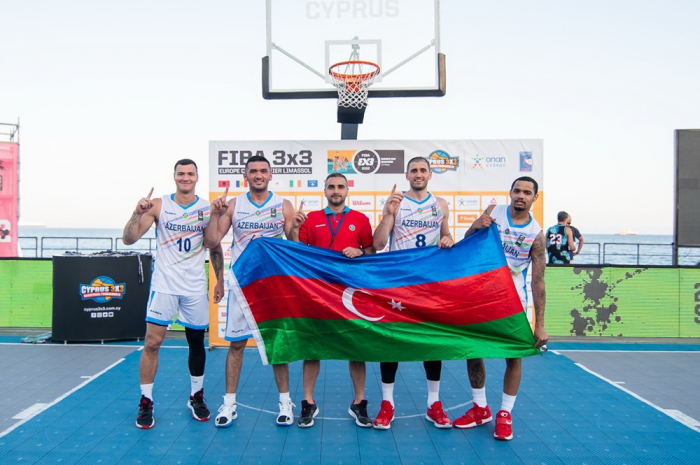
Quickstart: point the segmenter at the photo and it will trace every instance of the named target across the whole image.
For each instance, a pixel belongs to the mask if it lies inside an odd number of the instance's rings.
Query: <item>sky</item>
[[[208,191],[207,161],[209,140],[336,140],[341,137],[334,100],[264,100],[261,95],[261,59],[265,54],[265,2],[220,0],[188,1],[0,0],[0,123],[20,123],[20,224],[39,224],[54,227],[122,228],[138,201],[153,186],[157,193],[173,192],[172,163],[179,158],[192,158],[200,163],[200,195]],[[700,2],[692,0],[488,1],[441,0],[441,50],[447,57],[447,95],[441,98],[374,99],[368,109],[357,139],[543,139],[544,146],[545,226],[555,223],[558,210],[567,210],[583,233],[612,234],[627,228],[642,234],[672,234],[674,215],[674,129],[700,129]]]

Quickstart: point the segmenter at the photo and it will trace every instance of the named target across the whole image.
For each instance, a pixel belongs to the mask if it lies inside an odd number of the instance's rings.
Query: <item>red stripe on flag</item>
[[[283,318],[345,319],[363,319],[380,323],[404,322],[409,323],[437,323],[459,325],[482,323],[507,317],[524,311],[507,266],[501,268],[476,275],[452,280],[401,287],[381,289],[353,289],[341,284],[332,284],[316,279],[305,279],[292,276],[274,276],[258,280],[245,287],[243,291],[257,323]]]

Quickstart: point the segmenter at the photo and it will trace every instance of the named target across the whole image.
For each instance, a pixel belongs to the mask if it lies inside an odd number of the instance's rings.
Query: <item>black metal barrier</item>
[[[119,253],[109,251],[89,255],[71,254],[53,257],[53,295],[52,340],[57,341],[93,341],[144,338],[146,329],[145,316],[150,287],[152,267],[152,258],[151,254]]]

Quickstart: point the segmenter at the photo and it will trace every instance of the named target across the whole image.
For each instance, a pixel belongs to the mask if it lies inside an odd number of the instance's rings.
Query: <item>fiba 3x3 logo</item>
[[[403,173],[404,167],[404,150],[373,150],[366,149],[358,151],[350,150],[328,150],[328,173],[336,172],[352,174],[366,174]]]
[[[360,174],[373,174],[378,170],[380,163],[379,155],[375,152],[370,150],[363,150],[356,153],[353,159],[353,165],[356,172]]]

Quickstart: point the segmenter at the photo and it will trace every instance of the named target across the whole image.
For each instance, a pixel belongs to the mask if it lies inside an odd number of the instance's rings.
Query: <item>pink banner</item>
[[[18,253],[17,225],[18,219],[18,180],[19,148],[17,143],[8,143],[0,142],[0,257],[16,257]]]

